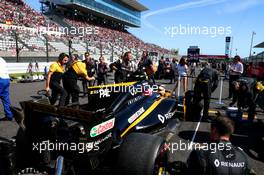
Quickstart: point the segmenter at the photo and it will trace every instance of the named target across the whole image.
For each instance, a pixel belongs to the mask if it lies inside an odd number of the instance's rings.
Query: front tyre
[[[117,174],[122,175],[120,174],[133,175],[143,175],[164,174],[166,171],[166,167],[168,163],[168,152],[163,148],[166,148],[164,139],[160,137],[147,134],[139,133],[132,133],[124,139],[124,141],[121,146],[119,152],[118,162],[117,167]]]

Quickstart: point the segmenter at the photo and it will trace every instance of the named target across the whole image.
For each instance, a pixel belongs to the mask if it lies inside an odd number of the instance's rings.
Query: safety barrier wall
[[[7,63],[8,72],[9,74],[20,73],[26,73],[28,72],[29,64],[30,63]],[[45,67],[47,66],[47,70],[52,62],[38,62],[38,67],[40,68],[36,69],[35,62],[32,62],[32,72],[44,72]]]

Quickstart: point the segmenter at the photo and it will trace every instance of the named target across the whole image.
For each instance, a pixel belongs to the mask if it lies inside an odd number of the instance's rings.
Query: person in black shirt
[[[163,78],[164,74],[164,68],[165,66],[164,65],[165,63],[163,55],[159,61],[158,70],[158,77],[157,75],[158,79],[159,79]]]
[[[86,58],[82,62],[86,64],[86,69],[89,77],[93,77],[96,73],[96,69],[93,59],[92,60],[91,56],[89,52],[86,52],[84,56]],[[85,97],[88,90],[88,86],[91,87],[89,86],[94,86],[95,82],[95,80],[88,81],[84,78],[82,79],[82,83],[84,94]]]
[[[257,93],[256,84],[257,83],[255,79],[253,78],[246,77],[242,77],[237,80],[233,82],[232,87],[234,91],[237,95],[237,100],[235,99],[235,100],[233,99],[232,103],[229,105],[231,106],[237,101],[237,102],[238,110],[241,111],[243,107],[244,108],[248,107],[248,121],[252,123],[253,122],[256,111],[256,103],[255,101]]]
[[[101,57],[99,58],[98,71],[97,77],[98,83],[98,85],[105,84],[103,85],[107,84],[107,69],[108,71],[107,67],[107,64],[105,62],[103,57]]]
[[[208,113],[211,95],[212,92],[214,92],[218,85],[218,74],[216,70],[209,68],[208,67],[208,63],[203,63],[204,69],[201,71],[196,80],[194,89],[194,93],[193,106],[194,110],[193,112],[195,120],[196,119],[200,116],[201,108],[200,102],[203,98],[204,102],[204,106],[203,115],[204,118],[208,117]]]
[[[211,124],[211,142],[206,144],[212,145],[214,146],[207,146],[197,148],[191,152],[187,161],[188,169],[188,174],[193,175],[193,174],[198,175],[242,175],[255,174],[253,170],[251,170],[246,154],[244,153],[242,149],[234,146],[232,144],[229,140],[234,131],[234,124],[232,120],[227,117],[217,117]]]
[[[129,74],[136,71],[137,70],[137,66],[135,64],[132,60],[132,53],[130,52],[126,52],[122,58],[122,59],[119,60],[111,64],[110,63],[110,68],[115,71],[114,77],[115,83],[117,83],[126,82]]]
[[[154,75],[156,71],[156,67],[154,66],[152,61],[151,60],[150,58],[149,60],[148,53],[147,51],[143,51],[141,59],[138,64],[138,68],[139,70],[143,70],[147,73],[149,80],[150,78],[153,82],[154,85],[155,83]]]

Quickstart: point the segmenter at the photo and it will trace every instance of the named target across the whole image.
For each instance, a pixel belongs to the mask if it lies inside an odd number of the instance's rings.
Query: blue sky
[[[138,0],[150,9],[142,14],[142,24],[141,28],[129,29],[130,32],[147,42],[154,43],[167,48],[179,49],[180,54],[186,54],[187,48],[192,45],[200,46],[202,54],[225,54],[225,38],[227,35],[233,37],[233,55],[237,53],[243,57],[249,56],[249,51],[252,32],[255,32],[253,45],[255,45],[263,41],[264,41],[264,34],[263,36],[264,26],[263,20],[264,14],[264,0],[165,0]],[[24,0],[36,9],[39,9],[39,5],[38,1]],[[190,32],[192,27],[200,28],[200,32],[195,33],[187,32],[188,27]],[[252,49],[257,53],[264,50],[259,49]],[[220,30],[218,33],[215,33],[215,29]]]

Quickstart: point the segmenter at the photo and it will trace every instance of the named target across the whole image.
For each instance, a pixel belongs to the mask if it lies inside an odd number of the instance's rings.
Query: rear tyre
[[[165,143],[164,139],[160,137],[147,134],[139,133],[133,133],[126,137],[120,148],[118,160],[117,170],[117,174],[122,175],[120,174],[133,175],[145,175],[162,174],[164,173],[168,163],[168,153],[164,148]]]

